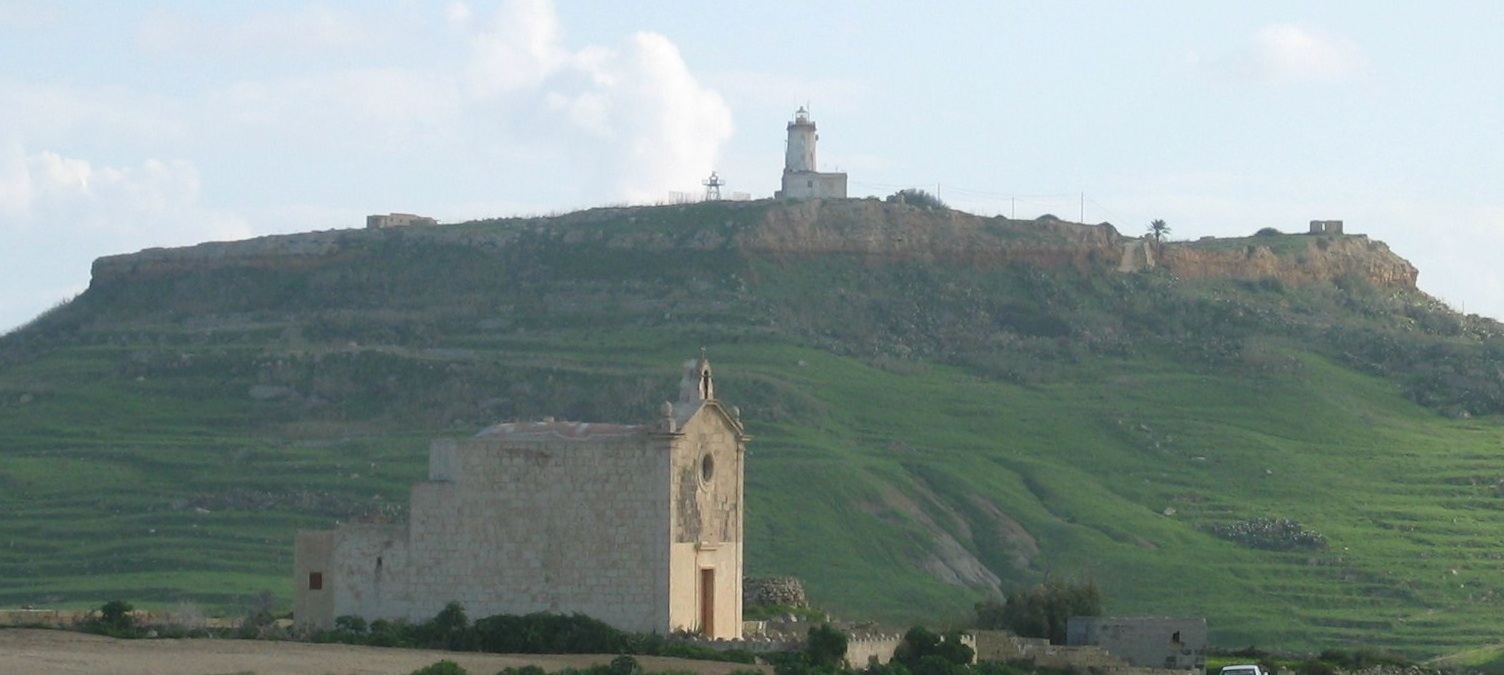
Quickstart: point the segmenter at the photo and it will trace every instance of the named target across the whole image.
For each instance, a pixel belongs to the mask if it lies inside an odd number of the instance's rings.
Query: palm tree
[[[1155,219],[1149,225],[1148,230],[1153,240],[1158,244],[1162,244],[1169,233],[1171,229],[1163,219]]]

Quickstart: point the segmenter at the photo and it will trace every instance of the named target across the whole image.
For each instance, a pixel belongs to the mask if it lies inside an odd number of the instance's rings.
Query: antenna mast
[[[718,176],[714,170],[709,178],[701,183],[706,187],[704,201],[717,201],[721,200],[721,196],[720,187],[725,184]]]

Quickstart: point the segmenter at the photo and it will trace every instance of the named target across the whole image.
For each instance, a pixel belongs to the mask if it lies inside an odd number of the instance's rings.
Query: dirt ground
[[[474,675],[492,675],[504,668],[535,664],[550,672],[610,662],[612,655],[501,655],[283,642],[211,639],[171,640],[122,640],[61,630],[23,629],[0,629],[0,674],[64,675],[110,673],[117,675],[403,675],[444,659],[456,662]],[[770,673],[772,669],[757,666],[655,657],[635,657],[646,671],[678,670],[705,675],[724,675],[733,671],[755,669]]]

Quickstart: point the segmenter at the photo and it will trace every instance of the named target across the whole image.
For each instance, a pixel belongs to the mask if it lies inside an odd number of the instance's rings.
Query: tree
[[[1148,231],[1152,239],[1158,244],[1162,244],[1165,239],[1172,230],[1163,219],[1154,219],[1148,227]]]
[[[134,637],[136,632],[135,620],[132,614],[134,608],[130,603],[120,600],[112,600],[101,606],[99,616],[92,623],[95,632],[115,637]]]
[[[471,649],[474,637],[469,630],[469,622],[461,602],[451,601],[431,620],[417,627],[415,632],[419,643],[428,648],[464,651]]]
[[[971,647],[965,645],[959,632],[953,631],[940,635],[921,626],[915,626],[906,632],[903,639],[894,652],[893,661],[903,665],[915,674],[924,673],[928,675],[946,675],[966,666],[973,660],[975,653]]]
[[[897,203],[931,209],[945,209],[949,207],[937,196],[922,189],[916,188],[904,188],[885,198],[887,203]]]
[[[976,606],[978,627],[986,629],[1006,629],[1024,637],[1048,638],[1054,644],[1065,644],[1068,619],[1075,616],[1100,616],[1102,612],[1102,598],[1100,590],[1093,581],[1070,582],[1052,578],[1044,584],[1031,589],[1023,589],[1009,593],[1001,608],[994,602],[982,602]]]
[[[838,668],[844,663],[850,640],[845,633],[827,623],[809,628],[807,635],[806,660],[814,668]]]

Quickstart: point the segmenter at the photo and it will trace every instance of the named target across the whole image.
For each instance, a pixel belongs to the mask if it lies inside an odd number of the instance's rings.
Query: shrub
[[[1337,669],[1354,671],[1374,668],[1380,666],[1393,666],[1403,668],[1412,665],[1411,661],[1402,655],[1392,651],[1371,647],[1362,647],[1350,650],[1336,648],[1324,650],[1319,657],[1319,661],[1334,665]]]
[[[352,633],[359,635],[365,635],[370,628],[364,618],[353,615],[343,615],[336,618],[334,622],[335,630]]]
[[[845,633],[827,623],[809,628],[807,635],[806,660],[810,665],[819,668],[841,666],[845,659],[849,644],[849,638]]]
[[[404,621],[396,621],[384,619],[378,619],[370,623],[369,634],[366,644],[383,647],[410,647],[416,644],[413,628]]]
[[[470,650],[474,641],[473,634],[469,629],[469,622],[461,603],[452,601],[432,619],[414,628],[414,637],[420,645],[430,648],[459,651]]]
[[[906,188],[898,191],[886,198],[885,202],[906,204],[923,208],[944,209],[949,208],[942,200],[933,194],[918,188]]]
[[[905,633],[903,640],[895,650],[892,660],[902,665],[916,675],[943,675],[964,671],[966,666],[974,659],[975,651],[961,641],[961,632],[953,631],[941,635],[919,626],[915,626]]]
[[[520,667],[509,667],[499,671],[497,675],[547,675],[547,673],[542,667],[535,665],[528,665]]]
[[[635,658],[629,655],[621,655],[614,658],[605,669],[604,675],[642,675],[643,670]]]
[[[591,617],[581,614],[566,615],[546,613],[535,613],[522,616],[498,615],[479,619],[473,626],[474,639],[473,648],[483,651],[501,653],[619,653],[630,650],[631,636]]]
[[[442,660],[427,666],[420,668],[411,672],[411,675],[468,675],[468,671],[457,663],[449,660]]]
[[[1268,237],[1279,236],[1283,234],[1280,230],[1272,227],[1264,227],[1255,232],[1254,237]]]
[[[1071,582],[1059,579],[1053,579],[1032,589],[1019,590],[1010,593],[1001,605],[992,600],[976,604],[976,627],[987,629],[1006,629],[1024,637],[1048,638],[1053,644],[1064,644],[1066,640],[1067,622],[1071,616],[1100,616],[1102,612],[1102,598],[1100,590],[1093,581]]]
[[[138,637],[138,630],[132,613],[134,609],[130,603],[120,600],[111,600],[102,605],[99,611],[99,616],[88,621],[83,628],[87,631],[119,638]]]
[[[1309,550],[1316,551],[1325,550],[1329,547],[1324,536],[1319,533],[1305,529],[1299,522],[1282,518],[1257,518],[1249,520],[1222,525],[1214,525],[1209,529],[1214,535],[1255,549],[1275,551]]]

